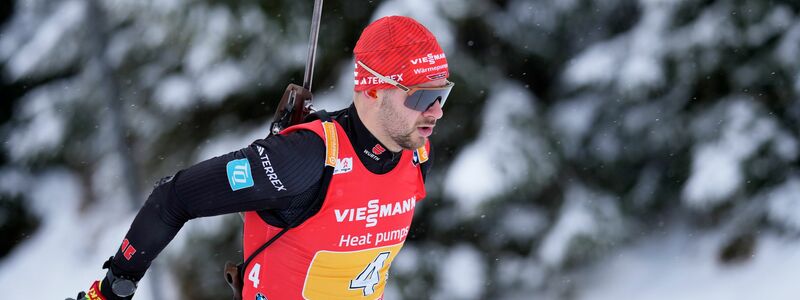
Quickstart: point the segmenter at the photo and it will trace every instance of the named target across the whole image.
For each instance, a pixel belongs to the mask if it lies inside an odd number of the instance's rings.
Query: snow
[[[171,41],[166,41],[170,34],[169,30],[168,25],[163,22],[149,22],[149,24],[141,28],[140,37],[142,44],[148,47],[156,48],[166,43],[168,43]]]
[[[213,65],[200,74],[196,84],[200,93],[208,103],[217,104],[219,103],[235,92],[241,90],[242,86],[246,84],[247,78],[242,69],[237,63],[230,61],[226,61],[221,63]]]
[[[86,2],[75,0],[62,1],[53,11],[53,14],[43,20],[44,24],[39,25],[36,33],[9,59],[7,68],[11,76],[15,79],[30,75],[40,68],[47,68],[51,69],[66,66],[73,59],[56,59],[67,57],[77,57],[77,45],[69,41],[83,23],[87,9]]]
[[[571,60],[564,73],[566,83],[576,87],[588,85],[608,85],[613,79],[613,74],[620,62],[617,53],[624,53],[625,42],[625,38],[615,38],[607,42],[599,43],[592,46]]]
[[[542,285],[547,278],[547,274],[546,270],[541,264],[531,257],[525,257],[512,254],[503,255],[498,258],[495,273],[492,277],[497,280],[496,284],[503,290],[516,294],[520,294],[529,293]],[[507,299],[511,298],[518,299],[530,299],[530,294],[526,297],[513,297],[510,295],[499,294],[497,299]]]
[[[614,133],[615,129],[607,125],[603,125],[594,129],[595,131],[591,137],[588,148],[592,149],[592,155],[603,162],[610,163],[617,161],[622,153],[622,142],[617,134]]]
[[[57,95],[64,92],[60,87],[59,82],[43,88],[38,89],[25,96],[21,102],[21,106],[13,116],[21,123],[15,129],[10,132],[8,139],[4,144],[12,160],[24,160],[50,152],[61,146],[65,133],[65,121],[59,107],[64,104]]]
[[[422,258],[421,256],[425,254],[413,244],[405,244],[392,263],[390,270],[390,277],[392,274],[413,275],[422,267],[420,266]]]
[[[52,171],[32,180],[32,182],[26,182],[25,184],[31,197],[31,202],[27,204],[35,213],[41,217],[50,217],[43,219],[44,226],[61,222],[65,219],[57,213],[66,210],[73,210],[78,207],[80,198],[83,196],[83,192],[80,188],[77,178],[66,170]]]
[[[176,74],[167,77],[159,83],[154,93],[154,100],[161,109],[170,112],[180,112],[190,107],[194,102],[195,92],[194,87],[190,79],[185,76]]]
[[[538,6],[534,10],[534,5],[529,1],[510,1],[507,5],[508,9],[495,11],[489,19],[493,30],[496,34],[509,38],[518,39],[520,43],[525,43],[526,37],[518,34],[523,25],[528,22],[534,22],[538,25],[544,24],[544,28],[552,29],[555,25],[558,17],[553,8],[549,7],[549,3]],[[487,10],[487,8],[482,9]]]
[[[571,13],[581,2],[574,0],[550,1],[511,0],[505,2],[501,5],[491,2],[478,2],[470,3],[474,14],[486,20],[491,27],[492,34],[507,41],[513,41],[512,46],[518,51],[539,54],[552,53],[563,49],[555,49],[551,43],[542,41],[552,39],[552,33],[560,31],[559,27],[570,20]],[[591,5],[597,7],[613,7],[615,0],[595,2]]]
[[[655,164],[652,164],[645,167],[642,171],[635,175],[639,177],[629,195],[635,208],[645,208],[654,202],[657,198],[656,192],[658,191],[659,186],[659,182],[662,178],[661,172]]]
[[[150,0],[145,2],[152,7],[154,11],[161,11],[166,13],[170,13],[177,12],[184,8],[186,4],[186,0]],[[143,1],[127,0],[133,2],[141,2]]]
[[[26,191],[26,183],[30,181],[30,175],[23,171],[18,169],[12,168],[7,166],[3,166],[0,170],[0,192],[12,196],[17,196],[21,194]]]
[[[479,299],[483,292],[486,281],[486,267],[484,263],[483,254],[477,251],[474,247],[466,245],[459,245],[452,248],[442,262],[442,268],[439,270],[437,283],[441,285],[433,299]]]
[[[29,193],[31,201],[27,203],[41,219],[42,223],[35,234],[15,248],[4,260],[0,261],[0,290],[7,295],[30,295],[34,293],[39,299],[61,299],[75,296],[79,290],[88,288],[92,281],[102,277],[106,273],[100,267],[109,254],[118,246],[133,218],[132,213],[122,215],[110,205],[96,205],[83,210],[81,201],[87,194],[77,176],[69,171],[56,169],[39,175],[27,177],[22,188]],[[146,275],[136,299],[144,300],[151,299],[149,289],[150,283]],[[42,262],[46,262],[46,271],[42,271]]]
[[[240,12],[242,14],[240,20],[240,25],[242,30],[248,33],[257,35],[262,33],[262,32],[267,25],[266,22],[265,17],[262,11],[256,7],[247,7],[244,11]]]
[[[731,8],[723,4],[717,4],[703,11],[700,16],[686,27],[687,32],[682,32],[678,34],[684,38],[683,42],[678,44],[677,46],[708,48],[714,48],[721,44],[732,44],[736,39],[735,34],[731,28],[737,28],[727,23],[731,21],[729,17]]]
[[[452,19],[459,19],[463,18],[468,15],[472,7],[476,6],[476,3],[469,3],[468,1],[458,0],[440,0],[440,5],[446,8],[441,11],[441,13]]]
[[[407,16],[413,18],[425,26],[436,38],[444,52],[448,54],[452,53],[454,46],[454,36],[452,27],[446,19],[441,18],[443,7],[447,2],[440,1],[420,0],[391,0],[387,1],[383,1],[374,12],[370,22],[386,16],[398,15]]]
[[[325,110],[330,112],[342,109],[348,107],[353,101],[354,94],[353,89],[354,89],[353,72],[354,61],[352,59],[345,62],[341,63],[337,69],[339,75],[337,76],[338,80],[334,86],[326,86],[312,85],[312,91],[314,95],[314,107],[318,110]]]
[[[124,61],[125,57],[132,51],[136,50],[134,42],[138,37],[138,31],[131,29],[122,30],[118,33],[109,37],[107,48],[105,51],[105,58],[108,63],[115,68],[119,68]]]
[[[794,23],[794,25],[790,27],[780,40],[779,45],[775,50],[775,57],[785,66],[797,66],[800,61],[800,56],[796,55],[800,52],[800,21]]]
[[[582,149],[580,146],[587,135],[593,127],[600,103],[602,99],[591,96],[585,96],[580,98],[559,100],[549,112],[549,123],[557,133],[561,146],[568,155],[573,156]]]
[[[717,258],[723,235],[712,233],[687,231],[683,229],[674,229],[662,235],[652,235],[592,268],[588,271],[575,299],[582,300],[642,299],[655,300],[679,299],[688,300],[742,300],[759,299],[782,300],[796,299],[800,293],[800,285],[796,285],[796,276],[800,263],[800,242],[765,232],[759,234],[755,252],[749,260],[734,265],[722,265]]]
[[[254,141],[258,139],[264,138],[268,135],[271,122],[271,120],[267,120],[259,126],[242,131],[240,130],[226,132],[213,137],[200,146],[194,155],[193,163],[198,163],[205,160],[247,147]]]
[[[39,12],[41,4],[29,4],[27,9],[18,9],[14,17],[8,20],[1,26],[2,32],[2,38],[0,38],[0,59],[4,61],[8,60],[33,34],[39,21]]]
[[[124,187],[128,174],[123,174],[123,157],[116,153],[111,152],[96,158],[95,164],[97,165],[91,175],[91,180],[92,194],[106,202],[123,204],[124,203],[132,203],[128,194],[122,191],[120,187]],[[138,209],[138,207],[130,207],[131,209]],[[129,207],[124,205],[119,205],[125,207]],[[136,203],[139,203],[138,198]]]
[[[186,8],[186,0],[106,0],[102,2],[108,11],[115,13],[124,14],[137,11],[146,10],[150,13],[160,13],[164,14],[176,12]]]
[[[520,162],[528,159],[526,155],[533,153],[545,156],[548,151],[547,147],[541,139],[525,131],[522,122],[534,120],[535,110],[533,106],[534,98],[527,89],[511,82],[501,82],[491,90],[495,91],[486,101],[486,107],[482,110],[483,116],[481,131],[477,139],[465,147],[456,157],[447,172],[444,183],[444,193],[455,201],[460,213],[465,216],[473,216],[479,212],[478,208],[485,202],[532,178],[542,179],[553,175],[554,167],[546,158],[538,158],[536,173],[532,173],[528,165]]]
[[[664,78],[663,69],[661,66],[660,61],[651,56],[639,52],[633,55],[622,67],[620,77],[620,82],[622,83],[623,87],[630,91],[639,91],[641,86],[658,86],[664,83]]]
[[[509,239],[513,241],[524,242],[528,242],[541,233],[546,228],[548,221],[543,211],[531,207],[518,205],[510,205],[505,208],[505,212],[500,220],[500,228],[497,232],[502,232]],[[508,241],[501,241],[505,243]]]
[[[136,212],[117,204],[120,200],[98,196],[99,202],[85,207],[83,203],[88,195],[77,175],[67,170],[57,168],[41,174],[26,174],[17,170],[7,169],[0,170],[0,189],[5,193],[27,193],[31,201],[26,203],[36,215],[40,216],[42,223],[35,233],[28,239],[14,248],[12,252],[0,262],[0,288],[6,295],[27,295],[35,291],[38,299],[61,299],[75,296],[79,290],[88,288],[92,281],[102,278],[106,272],[100,268],[107,257],[114,252],[132,222]],[[191,234],[200,234],[218,231],[225,220],[221,218],[206,218],[187,223],[155,263],[169,259],[164,257],[185,251]],[[152,282],[153,275],[146,275],[139,284],[136,299],[143,300],[153,299],[152,288],[177,286],[169,273],[160,272],[159,283]],[[159,292],[163,299],[179,299],[174,289],[164,289]],[[102,168],[99,177],[114,173],[114,169]],[[46,262],[47,278],[42,277],[42,262]],[[95,184],[109,190],[115,187],[101,184]],[[155,272],[152,267],[148,274]],[[104,166],[113,167],[108,162]],[[41,289],[44,284],[47,288]]]
[[[624,232],[621,213],[613,197],[600,191],[592,190],[580,184],[575,183],[568,187],[564,196],[564,203],[553,226],[544,238],[538,252],[538,256],[544,264],[556,267],[560,266],[570,259],[570,250],[577,238],[592,240],[596,243],[613,243],[620,238]],[[600,252],[598,248],[593,251]]]
[[[794,232],[800,232],[800,178],[794,176],[789,178],[783,183],[767,192],[763,197],[767,204],[767,215],[770,220],[781,225]]]
[[[698,143],[693,151],[691,173],[683,190],[683,200],[690,208],[703,209],[716,206],[729,200],[743,183],[742,165],[743,161],[751,157],[759,147],[770,140],[775,136],[777,125],[773,119],[766,117],[760,117],[755,113],[762,108],[748,98],[741,98],[735,97],[722,102],[704,116],[706,120],[701,120],[693,126],[698,139],[702,141],[708,133],[708,128],[701,130],[700,127],[708,127],[709,123],[715,120],[720,120],[721,125],[712,127],[720,129],[719,139]]]
[[[210,9],[203,6],[198,7],[189,11],[189,22],[198,26],[195,30],[191,45],[189,50],[186,54],[184,64],[190,74],[195,74],[200,73],[211,66],[214,62],[218,61],[223,54],[225,46],[225,40],[232,26],[233,18],[227,10],[221,8],[215,9]]]
[[[629,31],[607,41],[596,43],[575,57],[568,66],[564,76],[565,82],[576,88],[591,85],[602,87],[614,83],[619,91],[640,94],[662,86],[666,80],[662,63],[668,44],[660,41],[671,22],[676,4],[670,1],[657,1],[639,0],[643,14],[638,23]]]
[[[729,199],[738,188],[743,181],[743,177],[739,157],[721,145],[715,144],[701,146],[693,155],[692,171],[688,181],[684,189],[684,194],[685,200],[690,207],[701,208],[712,207]]]
[[[630,43],[626,53],[617,53],[617,55],[629,56],[621,67],[618,82],[620,90],[630,92],[647,90],[646,88],[660,87],[665,81],[663,68],[661,63],[664,48],[658,39],[664,35],[664,31],[670,24],[675,5],[669,1],[656,1],[642,0],[644,14],[639,22],[630,33],[631,37]]]
[[[796,80],[794,84],[794,90],[800,93],[800,72],[798,72],[798,74],[796,76]]]
[[[791,24],[794,18],[793,13],[790,9],[784,6],[776,5],[766,14],[761,23],[748,27],[744,34],[744,41],[754,47],[761,46],[771,38],[785,31]]]
[[[793,134],[782,129],[778,133],[777,131],[775,138],[773,139],[774,147],[772,148],[775,154],[783,160],[788,161],[796,160],[800,151],[800,145],[798,145],[798,141]]]
[[[460,211],[465,214],[469,215],[473,215],[477,214],[476,210],[482,203],[503,192],[504,182],[500,180],[503,175],[499,169],[494,167],[492,158],[485,155],[488,151],[476,144],[469,146],[460,152],[453,164],[448,170],[448,174],[445,183],[445,193],[455,199]]]

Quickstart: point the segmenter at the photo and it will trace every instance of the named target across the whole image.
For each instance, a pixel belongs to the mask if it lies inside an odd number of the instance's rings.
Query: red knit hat
[[[448,65],[445,55],[432,33],[421,24],[412,18],[400,16],[389,16],[377,20],[366,27],[363,31],[353,51],[356,60],[355,69],[355,91],[362,91],[370,89],[381,89],[394,88],[394,86],[379,79],[365,69],[358,65],[359,61],[380,74],[390,78],[406,86],[411,86],[430,81],[449,77]]]

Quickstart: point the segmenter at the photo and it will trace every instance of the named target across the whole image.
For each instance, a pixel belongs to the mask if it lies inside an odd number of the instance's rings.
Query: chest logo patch
[[[334,175],[339,174],[347,173],[351,171],[352,171],[353,165],[353,158],[351,157],[344,157],[346,158],[337,159],[337,163],[333,173]]]

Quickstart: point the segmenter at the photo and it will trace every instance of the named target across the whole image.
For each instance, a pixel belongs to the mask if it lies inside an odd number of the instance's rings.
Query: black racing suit
[[[133,250],[120,247],[111,262],[110,269],[114,274],[140,280],[153,260],[174,237],[186,221],[195,218],[255,210],[270,225],[281,227],[286,226],[313,204],[320,187],[325,155],[325,146],[323,140],[313,132],[304,130],[254,141],[249,147],[204,161],[159,181],[134,220],[125,238]],[[342,127],[358,153],[358,157],[368,170],[377,174],[383,174],[393,170],[402,155],[387,150],[379,154],[372,153],[374,148],[385,148],[366,128],[358,116],[355,105],[330,114]],[[247,158],[251,167],[254,186],[234,192],[228,181],[226,165],[231,160]],[[266,154],[274,172],[269,179],[268,174],[262,171],[262,158]],[[422,173],[424,179],[430,167],[430,163],[423,164]],[[257,145],[265,149],[261,155],[257,150]],[[320,208],[318,207],[312,208],[313,213]]]

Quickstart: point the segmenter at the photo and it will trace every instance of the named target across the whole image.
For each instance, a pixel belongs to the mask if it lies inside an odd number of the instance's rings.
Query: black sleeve
[[[312,131],[298,131],[285,136],[276,136],[256,141],[249,147],[201,162],[160,181],[156,186],[135,218],[122,244],[112,261],[111,268],[114,274],[132,277],[137,280],[142,277],[152,261],[174,237],[186,221],[194,218],[246,211],[287,208],[290,204],[290,200],[315,185],[322,175],[325,151],[324,141]]]

